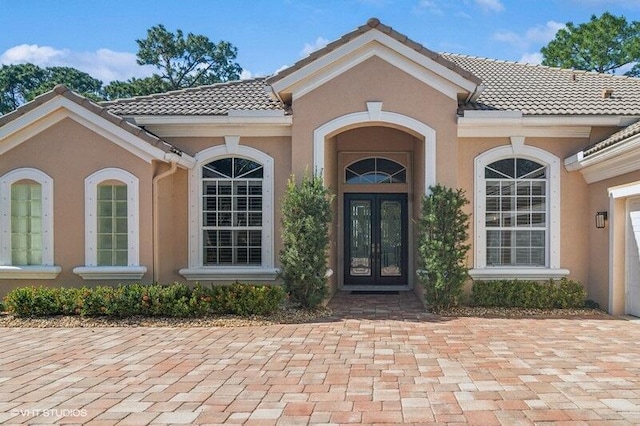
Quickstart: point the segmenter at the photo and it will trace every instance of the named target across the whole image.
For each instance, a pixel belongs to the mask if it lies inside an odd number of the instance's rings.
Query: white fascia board
[[[372,57],[376,56],[380,58],[454,100],[457,100],[457,94],[462,91],[460,87],[451,83],[451,82],[439,75],[408,59],[404,56],[386,46],[374,43],[362,47],[359,51],[355,52],[351,55],[344,57],[330,64],[320,72],[289,88],[292,92],[293,99],[299,98],[349,70],[350,69]]]
[[[396,53],[396,57],[403,57],[404,61],[417,64],[452,84],[461,88],[468,92],[475,92],[477,84],[465,78],[459,74],[387,35],[375,29],[357,37],[278,81],[272,84],[273,89],[276,93],[285,92],[290,92],[293,86],[304,86],[302,81],[321,72],[326,68],[348,56],[368,45],[377,44],[381,45]],[[359,63],[356,59],[348,62]],[[349,68],[341,68],[342,72]]]
[[[226,125],[230,124],[237,125],[262,125],[285,126],[292,124],[292,116],[263,114],[265,115],[246,115],[242,114],[237,111],[233,114],[230,110],[230,115],[210,116],[187,116],[181,115],[149,116],[126,116],[133,118],[138,126],[158,125],[189,125],[193,126],[204,125]]]
[[[284,110],[228,110],[228,117],[251,117],[255,118],[274,117],[284,117]]]
[[[597,126],[619,126],[628,119],[628,117],[612,116],[519,116],[520,111],[465,111],[464,117],[458,117],[458,137],[508,137],[514,135],[532,137],[586,138],[590,136],[591,128]]]
[[[191,169],[195,166],[197,162],[195,158],[185,153],[178,154],[174,153],[165,153],[164,160],[170,163],[176,163],[180,166],[187,169]]]
[[[580,170],[584,177],[586,183],[592,183],[640,170],[640,135],[635,135],[626,140],[587,157],[581,151],[577,156],[575,161],[571,162],[573,157],[568,158],[565,162],[565,167],[569,170]]]
[[[205,125],[192,125],[182,124],[180,125],[150,125],[144,126],[154,133],[163,137],[223,137],[229,135],[236,135],[242,137],[291,137],[291,126],[278,126],[256,125],[249,126],[245,125],[215,125],[211,124]]]
[[[58,96],[0,128],[0,155],[64,119],[68,117],[149,163],[153,160],[164,160],[165,151],[155,147],[119,126],[66,98]],[[11,139],[8,143],[5,139]]]

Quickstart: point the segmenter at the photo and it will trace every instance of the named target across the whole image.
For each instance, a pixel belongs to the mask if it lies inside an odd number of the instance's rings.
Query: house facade
[[[471,228],[470,276],[477,280],[512,278],[541,280],[566,277],[583,282],[590,298],[613,313],[640,315],[640,79],[433,52],[373,18],[364,25],[274,76],[227,83],[96,104],[60,86],[0,119],[0,295],[22,285],[84,285],[127,282],[278,282],[281,221],[280,203],[289,177],[318,172],[335,195],[328,278],[333,290],[421,290],[417,283],[416,224],[423,196],[436,184],[464,189],[470,202]]]

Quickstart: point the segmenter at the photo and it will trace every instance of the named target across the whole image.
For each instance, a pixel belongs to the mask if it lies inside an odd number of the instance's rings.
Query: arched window
[[[60,267],[54,266],[53,219],[53,179],[40,170],[29,168],[23,168],[11,171],[0,178],[0,278],[48,279],[55,278],[60,271]]]
[[[543,267],[547,265],[546,252],[548,229],[548,204],[547,200],[548,174],[547,166],[525,158],[507,158],[488,164],[485,169],[486,209],[485,215],[486,235],[486,258],[487,266],[528,266]]]
[[[129,172],[118,168],[106,168],[96,172],[85,179],[85,266],[74,268],[74,272],[87,280],[110,279],[141,279],[147,268],[139,265],[139,179]]]
[[[197,164],[190,173],[189,180],[189,267],[180,269],[179,273],[188,280],[274,280],[279,272],[274,266],[274,244],[273,240],[274,224],[274,208],[273,191],[274,159],[258,149],[239,144],[237,142],[208,148],[196,155]],[[236,137],[226,137],[232,142]]]
[[[213,161],[202,166],[202,198],[203,266],[231,265],[236,266],[260,266],[262,262],[262,228],[263,166],[255,161],[240,157],[227,157]]]
[[[560,160],[555,156],[539,148],[526,145],[519,147],[516,153],[511,145],[494,148],[481,154],[475,159],[475,186],[474,269],[469,272],[476,279],[524,278],[539,279],[556,278],[566,275],[569,271],[560,268]]]
[[[350,184],[374,184],[397,183],[406,183],[406,168],[402,165],[394,161],[384,158],[374,157],[357,161],[348,165],[345,169],[345,183]]]

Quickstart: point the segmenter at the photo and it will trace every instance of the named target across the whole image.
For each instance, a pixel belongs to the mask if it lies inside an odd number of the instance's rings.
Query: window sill
[[[0,266],[0,279],[55,279],[63,269],[59,266],[31,265],[33,266]]]
[[[542,280],[557,279],[567,276],[571,271],[565,269],[535,268],[483,268],[481,269],[473,269],[469,270],[469,275],[475,280],[485,281],[490,280],[513,279]]]
[[[276,280],[280,270],[276,268],[263,268],[259,267],[253,268],[215,267],[201,267],[199,268],[186,268],[179,270],[179,274],[189,281],[209,280],[216,281],[243,280],[272,281]]]
[[[80,276],[85,280],[132,280],[141,279],[148,269],[143,266],[84,266],[82,267],[77,267],[73,269],[74,273]]]

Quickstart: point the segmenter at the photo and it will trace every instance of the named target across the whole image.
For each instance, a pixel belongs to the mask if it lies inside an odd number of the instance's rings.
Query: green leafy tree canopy
[[[93,100],[103,100],[102,82],[92,77],[86,73],[70,67],[50,67],[42,68],[33,64],[27,63],[23,64],[3,65],[0,69],[0,114],[5,114],[12,111],[21,105],[52,89],[58,84],[64,84],[69,88]]]
[[[242,68],[235,61],[237,54],[237,48],[225,41],[214,43],[206,36],[189,33],[185,36],[179,28],[175,33],[169,32],[162,24],[150,28],[147,32],[147,38],[136,41],[139,47],[137,63],[141,65],[153,65],[159,72],[151,77],[140,79],[131,79],[125,82],[121,81],[112,82],[105,90],[109,98],[137,96],[184,88],[229,81],[239,79]]]
[[[599,17],[592,15],[590,21],[577,26],[570,22],[556,33],[555,38],[546,46],[541,49],[543,57],[542,65],[554,66],[606,73],[613,73],[621,67],[629,64],[638,62],[640,58],[640,22],[634,21],[629,24],[623,16],[618,17],[606,12]],[[637,64],[626,75],[636,76],[640,75],[640,68]]]

